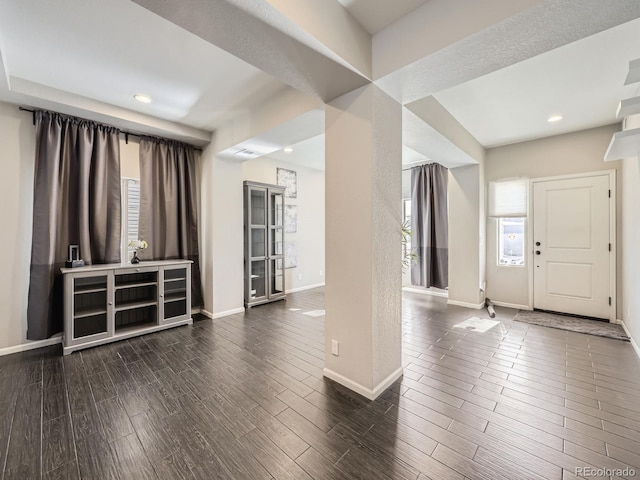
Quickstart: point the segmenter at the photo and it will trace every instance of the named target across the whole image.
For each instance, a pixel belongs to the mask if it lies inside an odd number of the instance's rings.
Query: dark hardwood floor
[[[640,473],[640,365],[629,343],[513,322],[514,310],[498,309],[498,325],[482,334],[453,326],[470,317],[488,318],[485,312],[447,306],[445,299],[405,293],[403,315],[404,377],[372,403],[323,378],[324,318],[305,316],[304,311],[323,309],[323,289],[292,294],[286,300],[221,319],[197,321],[192,327],[182,327],[61,357],[59,346],[0,357],[0,476],[4,479],[318,479],[574,479],[581,468],[620,469],[589,478],[633,478],[629,468]]]

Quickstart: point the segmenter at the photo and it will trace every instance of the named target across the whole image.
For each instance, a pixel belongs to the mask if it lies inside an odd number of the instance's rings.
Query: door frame
[[[617,272],[617,245],[616,204],[617,200],[616,183],[616,170],[605,170],[581,173],[535,178],[530,179],[529,186],[529,203],[530,207],[529,216],[529,228],[527,234],[527,239],[529,250],[528,260],[529,264],[529,306],[532,311],[534,307],[534,231],[535,219],[534,202],[534,185],[535,183],[559,180],[566,180],[599,176],[609,176],[609,188],[611,192],[611,199],[609,203],[610,226],[609,237],[609,242],[611,243],[610,266],[610,281],[609,292],[611,299],[611,304],[609,308],[609,323],[618,323],[616,314],[617,308],[616,294]]]

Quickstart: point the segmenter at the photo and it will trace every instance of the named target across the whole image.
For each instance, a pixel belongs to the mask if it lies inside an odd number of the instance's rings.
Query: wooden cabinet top
[[[174,260],[142,261],[137,264],[132,264],[128,262],[108,264],[99,264],[73,268],[61,268],[60,271],[64,274],[87,272],[102,271],[113,270],[130,269],[154,267],[184,265],[194,263],[190,260],[182,259],[178,259]]]

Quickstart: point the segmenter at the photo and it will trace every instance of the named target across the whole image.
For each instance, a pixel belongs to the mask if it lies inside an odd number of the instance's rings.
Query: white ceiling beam
[[[487,0],[495,8],[487,8],[487,2],[477,2],[473,0],[431,0],[406,17],[374,36],[373,43],[374,81],[388,94],[402,103],[406,104],[541,54],[548,51],[640,17],[640,3],[636,0],[557,0],[535,1]],[[448,15],[430,18],[436,8],[446,11],[445,4],[450,6]],[[434,32],[424,26],[433,26]],[[440,25],[432,25],[437,20]],[[472,20],[475,13],[477,20]]]
[[[328,48],[306,33],[304,43],[294,37],[302,38],[300,27],[270,4],[260,0],[133,0],[138,4],[171,22],[273,76],[303,93],[326,102],[365,85],[369,80],[351,68]],[[266,18],[282,27],[278,28],[264,22]],[[312,40],[317,50],[307,45]]]
[[[448,140],[476,163],[483,163],[485,155],[485,149],[433,96],[429,96],[404,107],[411,112],[428,125],[432,129]]]
[[[213,136],[213,150],[214,154],[243,161],[258,156],[264,155],[280,149],[286,144],[296,143],[304,139],[322,133],[324,126],[324,115],[316,123],[318,128],[313,128],[313,114],[304,128],[293,129],[285,139],[281,125],[291,125],[291,122],[300,117],[323,108],[323,103],[316,99],[306,96],[292,88],[286,87],[281,92],[262,104],[245,111],[216,130]],[[239,156],[235,155],[238,151],[243,149],[251,151],[255,155]]]
[[[297,33],[291,24],[285,26],[290,31],[284,31],[310,47],[320,50],[317,43],[327,48],[336,55],[349,66],[370,80],[372,76],[372,40],[370,35],[337,0],[269,0],[267,1],[303,31]],[[271,25],[279,29],[283,23],[278,17],[277,25]],[[317,42],[309,41],[308,36]]]
[[[430,160],[438,163],[448,168],[453,168],[466,165],[474,165],[480,163],[458,145],[431,125],[423,120],[410,110],[403,106],[403,145],[417,152]]]

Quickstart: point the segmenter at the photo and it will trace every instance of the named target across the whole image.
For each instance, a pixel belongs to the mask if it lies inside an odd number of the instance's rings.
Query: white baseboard
[[[448,298],[448,292],[442,292],[430,290],[426,288],[407,286],[403,286],[402,289],[408,292],[428,295],[445,298]]]
[[[622,326],[625,332],[629,337],[630,338],[630,342],[635,351],[636,355],[640,358],[640,348],[631,335],[631,334],[623,320],[618,320],[619,322]]]
[[[399,378],[403,375],[403,369],[401,367],[393,372],[375,387],[370,389],[331,370],[326,368],[323,371],[323,375],[328,378],[335,381],[370,400],[374,400]]]
[[[506,302],[502,302],[498,301],[490,300],[493,305],[498,306],[515,309],[532,311],[532,309],[527,305],[514,304]]]
[[[485,304],[484,302],[478,303],[480,304],[475,304],[467,302],[464,302],[448,299],[447,304],[450,305],[458,306],[467,308],[476,309],[478,310],[484,308]]]
[[[291,289],[285,290],[286,294],[298,292],[312,289],[325,286],[325,283],[317,283],[319,284],[307,285],[309,286],[298,287]]]
[[[215,313],[210,312],[204,309],[201,309],[200,313],[208,318],[213,319],[221,318],[239,313],[243,313],[245,311],[244,307],[241,307],[229,310]]]
[[[8,347],[0,348],[0,356],[26,351],[62,343],[62,335],[60,334],[48,339],[35,341],[28,341],[28,343],[12,346]]]

